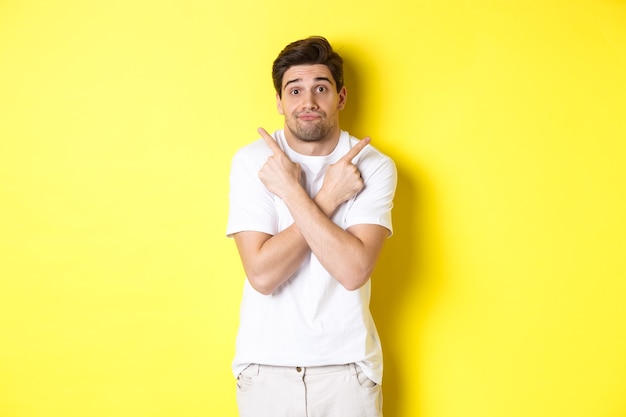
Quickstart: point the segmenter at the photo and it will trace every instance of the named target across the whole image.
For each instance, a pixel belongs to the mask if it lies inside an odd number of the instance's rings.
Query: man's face
[[[339,111],[344,108],[347,94],[344,86],[338,93],[336,84],[329,69],[324,64],[292,66],[284,73],[282,83],[282,98],[277,95],[277,105],[279,113],[285,117],[285,124],[291,134],[301,141],[310,142],[321,141],[339,132]]]

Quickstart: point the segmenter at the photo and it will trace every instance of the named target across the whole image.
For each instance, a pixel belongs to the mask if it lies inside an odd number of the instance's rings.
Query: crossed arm
[[[251,231],[238,232],[234,237],[244,268],[251,285],[262,294],[270,294],[292,275],[310,252],[314,253],[326,270],[348,290],[358,289],[367,282],[373,270],[383,244],[389,232],[382,226],[365,224],[352,226],[345,231],[329,218],[339,205],[350,199],[363,188],[364,184],[359,171],[350,161],[369,143],[369,139],[363,139],[338,161],[327,168],[322,188],[314,198],[310,198],[300,183],[301,167],[289,159],[265,130],[258,129],[273,153],[259,173],[259,177],[268,190],[282,199],[287,206],[294,220],[294,224],[275,235]]]

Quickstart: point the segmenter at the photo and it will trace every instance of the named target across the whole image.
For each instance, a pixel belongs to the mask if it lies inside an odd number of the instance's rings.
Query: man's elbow
[[[276,287],[266,276],[260,275],[249,274],[247,279],[253,289],[260,293],[264,295],[271,295],[275,291]]]
[[[346,283],[342,283],[343,286],[346,290],[351,292],[359,289],[368,281],[366,280],[364,281],[351,281]]]
[[[358,272],[352,271],[346,274],[343,279],[338,280],[347,291],[355,291],[359,289],[365,285],[369,281],[372,271],[368,268]]]

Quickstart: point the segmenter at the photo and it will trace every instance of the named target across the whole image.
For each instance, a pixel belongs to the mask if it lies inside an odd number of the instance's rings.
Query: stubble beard
[[[323,117],[315,122],[303,122],[298,119],[298,114],[294,114],[294,118],[287,119],[287,127],[294,137],[304,142],[317,142],[328,136],[333,129],[334,126],[325,120],[325,115],[319,114]]]

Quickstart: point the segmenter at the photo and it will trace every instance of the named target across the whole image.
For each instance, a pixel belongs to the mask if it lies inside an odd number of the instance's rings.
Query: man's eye
[[[298,95],[300,92],[300,90],[296,89],[292,89],[294,90],[291,90],[290,94],[294,95]]]
[[[320,87],[317,87],[317,92],[324,92],[326,91],[326,87],[322,86],[318,86]]]

